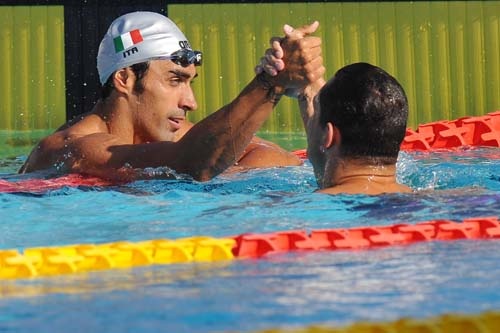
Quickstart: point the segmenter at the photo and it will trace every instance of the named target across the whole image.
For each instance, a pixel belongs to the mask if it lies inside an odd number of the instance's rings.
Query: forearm
[[[274,93],[276,89],[255,77],[245,88],[235,100],[195,125],[178,143],[185,146],[184,162],[181,168],[183,172],[191,174],[195,179],[207,180],[217,175],[235,163],[249,143],[255,133],[269,116],[279,97]]]
[[[320,78],[305,88],[302,93],[298,94],[298,104],[300,111],[301,117],[308,137],[310,133],[311,122],[315,116],[314,101],[316,96],[325,83],[325,79]]]

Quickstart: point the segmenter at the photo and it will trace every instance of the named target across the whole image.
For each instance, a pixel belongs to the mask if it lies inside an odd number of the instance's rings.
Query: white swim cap
[[[112,22],[108,30],[100,44],[97,57],[97,65],[100,81],[103,86],[111,74],[117,70],[139,63],[154,59],[160,59],[164,58],[168,59],[171,54],[182,49],[192,50],[192,49],[187,39],[177,26],[168,18],[163,15],[157,13],[140,11],[123,15]]]

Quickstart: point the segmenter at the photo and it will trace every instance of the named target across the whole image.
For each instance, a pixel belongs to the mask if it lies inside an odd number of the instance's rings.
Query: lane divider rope
[[[43,193],[52,190],[59,189],[63,187],[94,186],[105,186],[116,185],[118,183],[105,180],[100,178],[81,175],[79,174],[68,174],[60,177],[48,179],[37,179],[35,178],[15,181],[11,181],[0,179],[0,193],[32,193],[30,194]]]
[[[291,329],[268,329],[253,333],[376,333],[476,333],[495,333],[500,332],[500,312],[496,311],[487,311],[479,314],[471,315],[448,314],[426,319],[403,318],[392,322],[359,322],[343,327],[330,327],[321,325],[317,325]]]
[[[406,151],[418,151],[449,150],[465,146],[474,147],[486,146],[491,147],[500,147],[500,110],[481,116],[462,117],[455,120],[445,120],[427,123],[419,125],[416,130],[409,128],[406,129],[405,137],[401,145],[401,150]],[[302,159],[307,159],[307,153],[306,149],[300,149],[293,152]]]
[[[319,229],[308,232],[304,230],[292,230],[261,234],[251,233],[225,238],[215,238],[203,236],[184,238],[173,240],[162,239],[134,242],[123,241],[103,244],[82,244],[48,247],[27,248],[21,251],[14,249],[0,250],[0,279],[11,279],[28,278],[122,268],[129,268],[148,265],[195,262],[206,262],[239,258],[259,258],[268,254],[292,251],[345,250],[367,249],[385,246],[405,245],[425,241],[446,241],[462,239],[500,239],[500,222],[497,217],[468,218],[459,223],[449,220],[434,220],[413,224],[398,224],[386,226],[373,226],[333,229]]]
[[[464,117],[449,121],[447,120],[428,123],[419,125],[417,130],[407,129],[405,137],[401,147],[402,150],[422,150],[449,149],[464,146],[481,146],[500,147],[500,110],[481,116]]]
[[[466,219],[461,222],[456,222],[448,220],[434,220],[413,224],[400,224],[385,226],[374,226],[334,229],[311,230],[310,234],[303,230],[278,232],[265,234],[245,234],[234,237],[237,243],[233,251],[237,258],[257,258],[270,253],[297,250],[344,250],[365,249],[383,246],[402,245],[424,241],[470,239],[491,239],[500,238],[500,221],[495,217],[486,217],[484,218],[474,218]]]
[[[96,244],[81,244],[56,247],[46,247],[28,248],[21,252],[14,250],[0,250],[0,279],[10,279],[57,275],[102,270],[120,268],[129,268],[157,264],[165,264],[223,260],[228,260],[234,257],[231,250],[235,245],[234,239],[219,239],[208,237],[191,237],[174,240],[161,239],[137,242],[118,242],[95,245]]]

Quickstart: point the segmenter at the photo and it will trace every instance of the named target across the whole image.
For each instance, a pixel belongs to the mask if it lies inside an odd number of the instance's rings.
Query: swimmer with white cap
[[[134,12],[119,17],[111,24],[99,47],[97,64],[102,90],[101,98],[91,111],[69,122],[41,141],[33,150],[20,172],[24,173],[47,169],[60,173],[81,173],[113,180],[133,180],[144,176],[143,168],[167,167],[181,174],[187,174],[200,181],[208,180],[237,163],[245,167],[261,167],[300,164],[299,159],[273,144],[254,137],[255,133],[271,113],[280,96],[288,89],[295,89],[306,86],[323,75],[324,69],[321,59],[321,40],[317,37],[307,36],[318,27],[304,27],[304,38],[290,38],[282,41],[285,69],[275,76],[262,73],[256,76],[233,101],[194,125],[185,120],[187,112],[197,109],[197,103],[190,84],[197,75],[196,66],[202,65],[202,52],[193,50],[186,37],[171,20],[160,14],[149,12]]]

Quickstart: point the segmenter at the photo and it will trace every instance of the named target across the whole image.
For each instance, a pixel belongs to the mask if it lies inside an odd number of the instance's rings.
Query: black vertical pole
[[[96,58],[99,44],[111,22],[119,16],[129,12],[141,10],[150,11],[167,14],[167,3],[163,0],[157,0],[141,1],[141,4],[131,4],[127,1],[120,0],[108,1],[89,0],[83,1],[72,0],[64,2],[65,38],[66,112],[67,121],[80,114],[90,111],[99,98],[100,86],[96,65]]]

